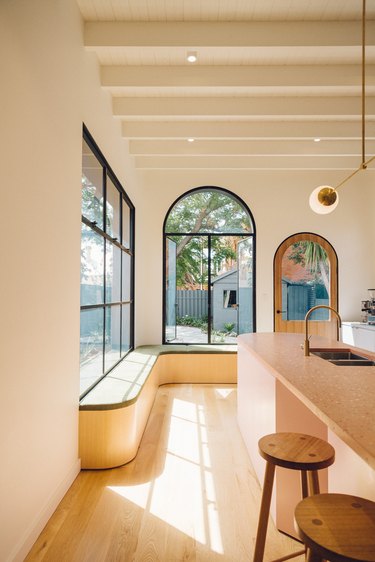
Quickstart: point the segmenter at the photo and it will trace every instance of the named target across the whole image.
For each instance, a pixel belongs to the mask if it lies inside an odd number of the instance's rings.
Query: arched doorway
[[[166,216],[163,229],[164,245],[163,322],[163,343],[221,344],[235,343],[237,334],[255,331],[255,293],[254,289],[255,269],[255,227],[251,213],[245,203],[234,194],[224,189],[210,186],[191,190],[176,200],[170,208]]]
[[[275,253],[274,264],[274,331],[304,333],[304,319],[307,311],[312,307],[319,304],[331,306],[337,310],[338,302],[338,265],[336,252],[329,242],[324,238],[316,234],[303,232],[292,235],[282,242]],[[310,333],[330,337],[334,337],[337,328],[330,321],[330,311],[326,309],[320,309],[311,314]]]

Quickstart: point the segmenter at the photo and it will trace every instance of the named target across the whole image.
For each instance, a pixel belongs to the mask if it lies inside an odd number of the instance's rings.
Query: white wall
[[[100,88],[96,60],[83,49],[81,16],[74,0],[1,0],[0,5],[0,78],[1,232],[1,301],[0,406],[0,499],[0,561],[22,560],[79,469],[77,440],[79,372],[80,192],[82,120],[86,124],[131,197],[135,196],[135,179],[130,160],[126,159],[126,144],[120,137],[120,125],[112,118],[110,98]]]
[[[372,272],[371,284],[368,288],[375,288],[375,225],[375,184],[374,179],[368,191],[368,196],[365,202],[366,210],[367,208],[366,220],[370,221],[373,228],[371,238],[371,249],[368,254],[367,259],[371,262],[373,267]],[[365,296],[368,298],[368,295]]]
[[[359,318],[359,305],[367,288],[374,283],[375,266],[373,258],[374,226],[374,197],[369,174],[343,188],[341,207],[330,217],[317,217],[308,210],[307,197],[312,188],[326,181],[341,179],[342,175],[298,173],[214,171],[148,171],[141,174],[142,190],[127,153],[127,144],[120,136],[120,124],[112,117],[110,97],[100,88],[98,67],[94,56],[83,50],[81,17],[74,0],[1,0],[0,5],[0,87],[1,222],[1,273],[0,438],[1,452],[0,475],[0,561],[21,560],[78,471],[77,433],[79,378],[80,181],[81,171],[81,128],[84,121],[137,208],[136,247],[136,303],[137,343],[161,342],[162,262],[162,224],[168,208],[179,195],[191,188],[209,184],[225,187],[241,196],[253,212],[257,228],[257,248],[258,330],[272,330],[272,275],[274,250],[285,237],[300,230],[313,231],[325,236],[338,251],[340,270],[340,309],[345,320]],[[372,196],[372,205],[365,205]]]
[[[374,209],[373,190],[374,172],[369,170],[360,174],[340,190],[340,204],[332,214],[323,216],[315,215],[308,207],[308,197],[313,188],[324,183],[337,184],[348,172],[275,171],[193,170],[144,170],[142,176],[144,195],[144,203],[138,211],[138,220],[143,226],[143,230],[139,233],[137,249],[138,261],[138,291],[148,297],[138,303],[138,319],[143,332],[138,332],[138,343],[157,343],[161,341],[162,280],[162,265],[160,257],[162,250],[162,227],[166,212],[176,198],[189,189],[206,185],[223,187],[237,194],[246,202],[253,214],[257,233],[257,331],[273,331],[273,258],[278,245],[290,235],[301,231],[314,232],[328,239],[338,253],[339,267],[339,309],[344,320],[360,320],[360,301],[366,297],[367,288],[374,283]],[[153,284],[148,283],[152,274]]]

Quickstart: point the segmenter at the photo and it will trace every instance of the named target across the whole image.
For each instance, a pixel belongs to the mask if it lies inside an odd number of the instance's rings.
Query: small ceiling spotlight
[[[191,137],[186,140],[190,143],[192,143],[196,140],[195,139]]]
[[[318,143],[319,142],[321,141],[321,138],[314,138],[314,140],[313,138],[314,142]]]
[[[187,61],[191,63],[195,63],[197,60],[197,52],[193,51],[188,51],[187,54]]]

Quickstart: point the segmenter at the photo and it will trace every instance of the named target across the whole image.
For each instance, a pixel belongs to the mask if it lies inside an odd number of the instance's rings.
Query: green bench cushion
[[[137,347],[134,351],[130,352],[122,362],[118,365],[95,386],[80,402],[79,410],[108,410],[121,408],[129,406],[135,402],[153,367],[159,355],[168,354],[180,354],[187,353],[200,354],[237,353],[237,345],[222,345],[218,346],[210,345],[146,345]]]
[[[179,345],[146,345],[138,347],[126,357],[125,361],[135,353],[148,354],[154,355],[189,353],[200,354],[234,353],[237,353],[237,345],[233,344],[223,345],[201,344],[203,345]]]

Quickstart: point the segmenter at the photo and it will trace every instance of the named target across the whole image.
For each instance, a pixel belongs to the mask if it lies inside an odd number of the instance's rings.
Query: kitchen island
[[[375,366],[339,366],[313,355],[305,357],[301,345],[304,339],[304,334],[270,333],[243,334],[238,337],[238,420],[240,429],[259,480],[263,483],[264,460],[259,456],[257,443],[261,436],[278,431],[292,431],[312,434],[327,440],[333,445],[336,451],[336,461],[329,471],[322,471],[321,478],[322,490],[358,495],[375,500]],[[290,534],[294,535],[293,516],[294,505],[300,498],[298,472],[282,470],[277,471],[275,496],[273,500],[272,512],[278,528]],[[375,360],[375,354],[365,350],[360,350],[336,341],[314,336],[310,340],[311,351],[317,348],[348,348]]]

